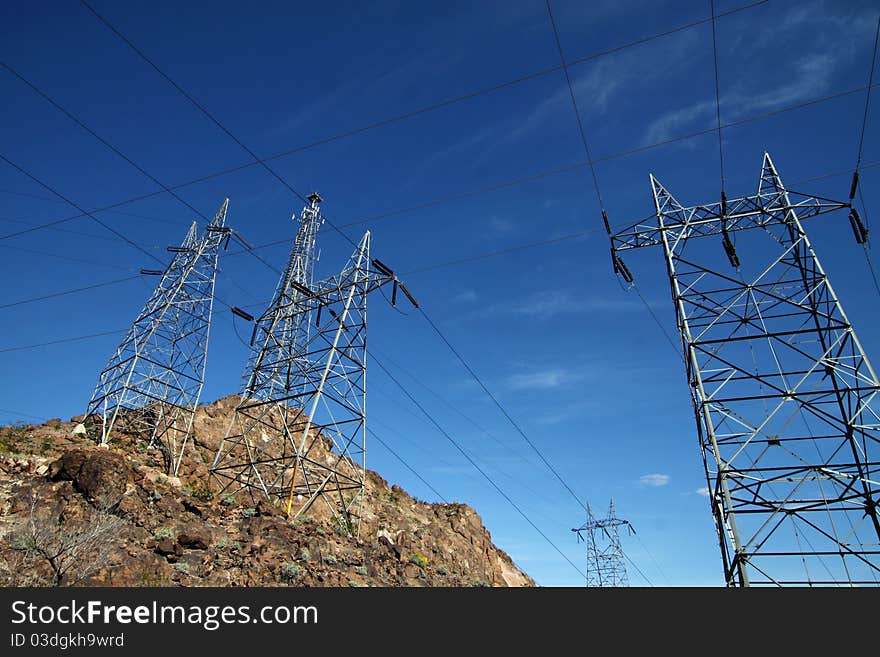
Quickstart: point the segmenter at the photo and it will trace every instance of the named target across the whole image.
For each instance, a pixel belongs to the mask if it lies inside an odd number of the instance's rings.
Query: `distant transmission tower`
[[[613,498],[609,506],[607,517],[600,519],[594,518],[590,505],[587,503],[587,522],[571,531],[576,533],[579,541],[584,539],[586,546],[586,587],[627,587],[629,584],[619,532],[621,526],[627,527],[632,534],[633,529],[629,521],[616,517]]]
[[[197,235],[197,225],[193,223],[180,247],[168,247],[175,257],[164,271],[142,270],[146,274],[162,275],[158,285],[102,372],[87,409],[84,422],[88,433],[102,445],[106,445],[119,433],[132,435],[161,448],[168,472],[177,475],[203,385],[219,249],[232,231],[225,225],[228,203],[227,198],[201,238]]]
[[[354,533],[357,517],[352,508],[361,501],[365,484],[366,382],[366,295],[389,283],[393,284],[392,303],[396,303],[398,285],[415,306],[415,301],[389,268],[376,260],[370,260],[370,232],[365,234],[340,274],[318,282],[313,281],[315,239],[321,220],[318,206],[322,199],[314,193],[303,211],[287,269],[278,284],[273,302],[256,322],[251,342],[252,352],[244,379],[242,397],[216,456],[211,470],[223,492],[242,492],[282,502],[289,516],[301,515],[321,497],[344,529]]]
[[[880,419],[877,395],[880,383],[803,229],[801,220],[837,210],[847,210],[858,240],[867,234],[852,205],[786,190],[769,156],[765,154],[756,195],[685,208],[652,176],[657,224],[637,224],[612,236],[614,269],[630,282],[633,278],[620,258],[620,251],[654,245],[663,247],[679,330],[727,585],[877,585],[880,580],[880,521],[877,507],[880,484]],[[727,256],[730,267],[718,267],[721,251]]]

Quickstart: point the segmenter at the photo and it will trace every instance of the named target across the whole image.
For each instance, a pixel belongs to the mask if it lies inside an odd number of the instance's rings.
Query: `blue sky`
[[[621,289],[610,270],[606,239],[595,231],[582,238],[406,275],[405,280],[433,318],[578,494],[604,510],[613,495],[619,513],[635,525],[639,539],[625,539],[626,552],[655,584],[720,585],[723,579],[698,446],[681,363],[636,295]],[[114,3],[96,0],[94,6],[258,155],[265,157],[560,64],[544,2],[344,3]],[[398,213],[347,228],[352,238],[371,228],[374,254],[400,272],[597,228],[602,224],[589,174],[582,149],[563,73],[559,71],[274,160],[271,165],[298,191],[320,190],[328,219],[340,225],[569,166],[566,172],[419,210]],[[249,156],[75,1],[31,4],[12,0],[0,8],[0,57],[167,186],[250,162]],[[734,122],[866,84],[878,2],[772,1],[718,20],[722,122]],[[501,416],[417,314],[400,315],[376,296],[370,310],[370,347],[414,375],[484,429],[487,435],[392,365],[396,374],[573,561],[583,568],[583,552],[569,529],[583,522],[582,511]],[[570,67],[574,89],[595,160],[715,126],[711,26],[705,24]],[[88,210],[160,189],[5,70],[0,69],[0,153]],[[369,373],[370,425],[447,498],[468,502],[480,512],[498,544],[543,585],[578,585],[583,581],[404,399],[381,371]],[[856,93],[724,130],[728,195],[754,193],[763,151],[769,149],[785,182],[848,170],[854,165],[865,94]],[[5,282],[0,304],[121,278],[156,264],[86,218],[0,241],[0,270]],[[111,335],[30,350],[0,352],[0,422],[81,414],[99,372],[120,337]],[[685,205],[715,200],[720,192],[716,136],[707,134],[595,165],[609,217],[618,226],[651,214],[650,171]],[[138,280],[1,310],[0,349],[127,327],[156,280]],[[566,59],[573,60],[708,17],[709,2],[555,1],[553,7]],[[260,167],[251,167],[179,189],[178,194],[208,216],[229,196],[229,222],[254,245],[292,237],[301,202]],[[843,216],[830,216],[807,225],[816,249],[869,355],[880,352],[880,312],[864,259]],[[194,213],[165,193],[97,215],[159,257],[182,239]],[[77,212],[12,168],[0,163],[0,236]],[[215,314],[204,402],[237,391],[246,355],[230,313]],[[231,255],[222,261],[216,294],[232,304],[259,309],[274,288],[276,275],[253,258]],[[626,255],[643,294],[669,333],[676,331],[660,252],[645,250]],[[368,445],[368,465],[423,500],[435,496],[378,444]],[[351,247],[325,225],[318,272],[326,276],[343,263]],[[847,174],[792,187],[843,200],[849,191]],[[869,120],[863,159],[880,161],[880,124],[875,103]],[[878,207],[874,185],[880,168],[862,172],[867,214]],[[259,253],[280,268],[290,245],[282,243]],[[719,13],[747,3],[718,0]]]

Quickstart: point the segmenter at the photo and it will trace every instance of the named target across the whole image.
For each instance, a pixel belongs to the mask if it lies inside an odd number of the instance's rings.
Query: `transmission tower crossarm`
[[[650,180],[658,200],[658,211],[664,215],[663,225],[641,221],[610,235],[614,252],[645,247],[662,245],[664,232],[672,243],[681,238],[686,231],[688,238],[706,237],[759,228],[765,228],[773,224],[778,213],[796,212],[800,220],[850,208],[850,203],[792,191],[780,190],[760,192],[754,195],[685,208],[678,203],[652,174]]]

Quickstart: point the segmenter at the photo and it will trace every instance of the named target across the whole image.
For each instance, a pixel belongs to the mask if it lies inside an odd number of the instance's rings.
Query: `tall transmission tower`
[[[786,190],[769,155],[765,154],[757,191],[755,195],[685,208],[651,175],[657,224],[639,223],[611,236],[614,270],[631,282],[632,276],[620,257],[620,251],[656,245],[663,249],[675,310],[727,585],[877,585],[880,580],[880,521],[878,511],[880,418],[877,398],[880,383],[801,224],[804,219],[846,209],[857,238],[866,234],[852,204]],[[730,266],[718,267],[722,250]]]
[[[168,473],[177,474],[190,432],[195,411],[203,387],[219,250],[220,246],[228,241],[231,230],[225,225],[228,203],[226,199],[202,236],[198,236],[197,224],[193,223],[180,246],[167,248],[175,255],[165,271],[142,270],[146,274],[162,275],[158,285],[101,373],[87,409],[84,424],[87,431],[99,444],[106,445],[119,433],[135,436],[161,449]]]
[[[600,519],[595,518],[588,502],[587,506],[587,521],[579,527],[573,529],[579,540],[584,540],[586,547],[586,587],[627,587],[629,584],[620,537],[620,527],[627,527],[632,534],[634,530],[628,520],[616,518],[613,498],[610,502],[607,517]]]
[[[362,500],[366,474],[366,300],[369,293],[389,283],[393,284],[392,303],[396,303],[398,286],[416,306],[415,300],[384,264],[370,258],[370,232],[365,234],[339,275],[313,282],[315,236],[320,225],[319,196],[312,194],[302,215],[288,266],[282,276],[271,305],[256,321],[251,341],[252,352],[244,378],[242,396],[212,465],[212,472],[222,491],[233,493],[243,492],[283,503],[289,516],[299,516],[321,498],[344,529],[356,533],[358,515],[354,509]]]

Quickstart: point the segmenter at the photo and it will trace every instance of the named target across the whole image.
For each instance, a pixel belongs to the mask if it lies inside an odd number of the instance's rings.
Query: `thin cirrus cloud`
[[[696,489],[694,492],[698,495],[706,497],[709,497],[710,493],[710,491],[708,487],[703,487]]]
[[[732,121],[810,99],[829,92],[840,71],[852,62],[873,31],[874,15],[864,11],[822,2],[814,2],[793,8],[781,22],[748,31],[748,39],[735,31],[725,40],[729,47],[719,52],[722,91],[720,102],[722,121]],[[643,145],[659,142],[693,131],[715,127],[715,101],[710,89],[706,89],[703,98],[686,106],[663,113],[648,124],[641,139]],[[756,70],[736,76],[737,81],[725,90],[724,80],[725,62],[756,62]],[[788,53],[796,53],[797,60],[766,67],[765,62]]]
[[[478,296],[475,290],[470,289],[466,289],[461,291],[452,298],[452,301],[456,303],[472,303],[478,301]]]
[[[783,85],[774,85],[762,92],[755,93],[739,85],[723,95],[720,100],[724,121],[737,120],[753,114],[772,110],[818,96],[829,88],[837,66],[837,57],[829,53],[806,56],[794,66],[795,71],[791,79]],[[642,140],[645,145],[672,139],[690,131],[713,127],[715,116],[715,100],[707,98],[685,107],[666,112],[649,123]]]
[[[459,321],[470,321],[490,318],[494,320],[501,316],[510,316],[538,320],[550,320],[560,316],[584,314],[594,312],[644,312],[644,308],[630,296],[604,297],[567,290],[549,290],[534,293],[505,302],[499,302],[488,304],[459,316]]]
[[[656,487],[660,487],[668,485],[670,481],[670,476],[666,474],[653,473],[651,474],[646,474],[641,476],[639,480],[643,486]]]
[[[581,375],[563,368],[553,368],[544,370],[515,374],[508,377],[504,383],[507,388],[514,391],[531,390],[545,390],[557,388],[574,382],[580,379]]]
[[[553,317],[561,314],[580,313],[602,310],[610,310],[621,311],[638,309],[639,305],[630,298],[606,298],[592,297],[561,290],[555,290],[531,295],[523,301],[507,305],[509,312],[513,314],[527,316]]]

